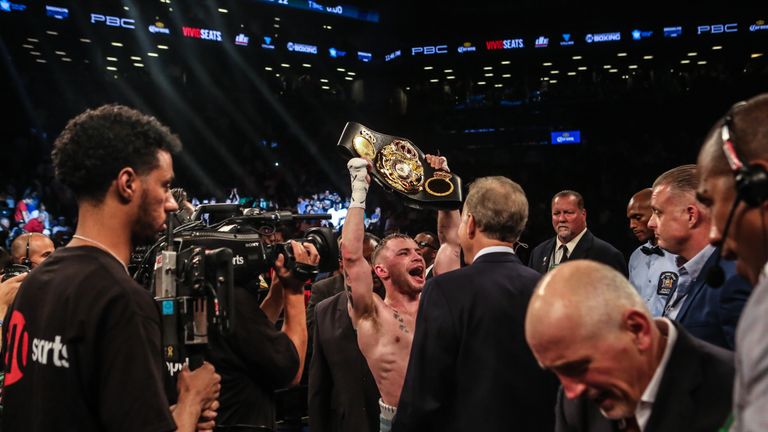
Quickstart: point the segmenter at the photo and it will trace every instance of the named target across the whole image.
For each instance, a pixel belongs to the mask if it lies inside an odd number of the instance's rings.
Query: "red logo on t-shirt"
[[[18,311],[13,311],[10,322],[7,328],[6,340],[8,345],[5,360],[7,371],[5,378],[4,385],[9,386],[20,380],[23,376],[23,370],[26,366],[28,357],[28,334],[25,328],[26,321],[22,313]]]

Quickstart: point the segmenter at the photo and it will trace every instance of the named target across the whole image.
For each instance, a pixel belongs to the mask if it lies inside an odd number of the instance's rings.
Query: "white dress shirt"
[[[476,253],[474,257],[473,262],[477,260],[481,256],[487,254],[501,252],[510,253],[515,254],[514,249],[510,247],[506,246],[489,246],[482,249]]]
[[[662,358],[654,373],[651,380],[644,391],[638,403],[635,412],[635,416],[641,432],[644,431],[651,415],[654,403],[672,351],[677,337],[677,331],[674,325],[667,318],[658,318],[653,321],[661,332],[667,336],[666,344]]]
[[[561,247],[564,243],[561,242],[559,237],[556,236],[556,244],[550,261],[549,270],[555,269],[562,259],[563,251]],[[572,254],[574,250],[578,243],[587,231],[586,226],[585,229],[571,240],[564,245],[567,247],[569,259]]]

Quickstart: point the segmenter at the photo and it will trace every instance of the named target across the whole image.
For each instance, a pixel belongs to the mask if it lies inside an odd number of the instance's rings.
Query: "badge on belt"
[[[379,133],[358,123],[348,122],[339,140],[338,147],[345,158],[362,157],[373,161],[373,169],[370,174],[373,180],[386,190],[400,196],[408,206],[416,208],[453,209],[461,207],[463,196],[461,179],[453,173],[434,169],[426,162],[423,152],[408,139]]]
[[[657,294],[661,296],[669,296],[676,288],[679,277],[677,273],[670,271],[665,271],[660,274],[657,287]]]

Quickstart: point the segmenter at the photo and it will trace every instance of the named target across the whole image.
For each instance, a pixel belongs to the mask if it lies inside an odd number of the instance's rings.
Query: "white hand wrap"
[[[350,173],[352,190],[350,208],[354,207],[365,208],[365,202],[369,186],[368,182],[366,180],[368,163],[365,159],[359,158],[354,158],[348,161],[347,167]]]

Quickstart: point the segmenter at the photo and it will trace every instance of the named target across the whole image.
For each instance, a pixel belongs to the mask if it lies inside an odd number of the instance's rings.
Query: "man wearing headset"
[[[734,390],[734,423],[731,431],[768,431],[768,418],[765,414],[765,408],[768,404],[768,342],[768,280],[766,276],[768,269],[768,176],[768,94],[763,94],[735,106],[715,124],[705,140],[698,157],[701,174],[697,195],[703,204],[710,207],[713,221],[709,237],[711,243],[722,247],[722,257],[736,259],[736,270],[755,286],[738,324],[736,335],[736,382]]]
[[[12,242],[11,249],[11,263],[23,265],[30,269],[34,268],[54,252],[54,245],[50,238],[40,233],[26,233],[19,236]],[[27,273],[23,272],[0,283],[0,328],[4,325],[3,317],[6,315],[7,309],[13,301],[22,281],[26,278]]]
[[[17,237],[12,243],[11,247],[12,263],[24,265],[31,269],[33,269],[54,252],[54,244],[50,238],[40,233],[26,233]]]

